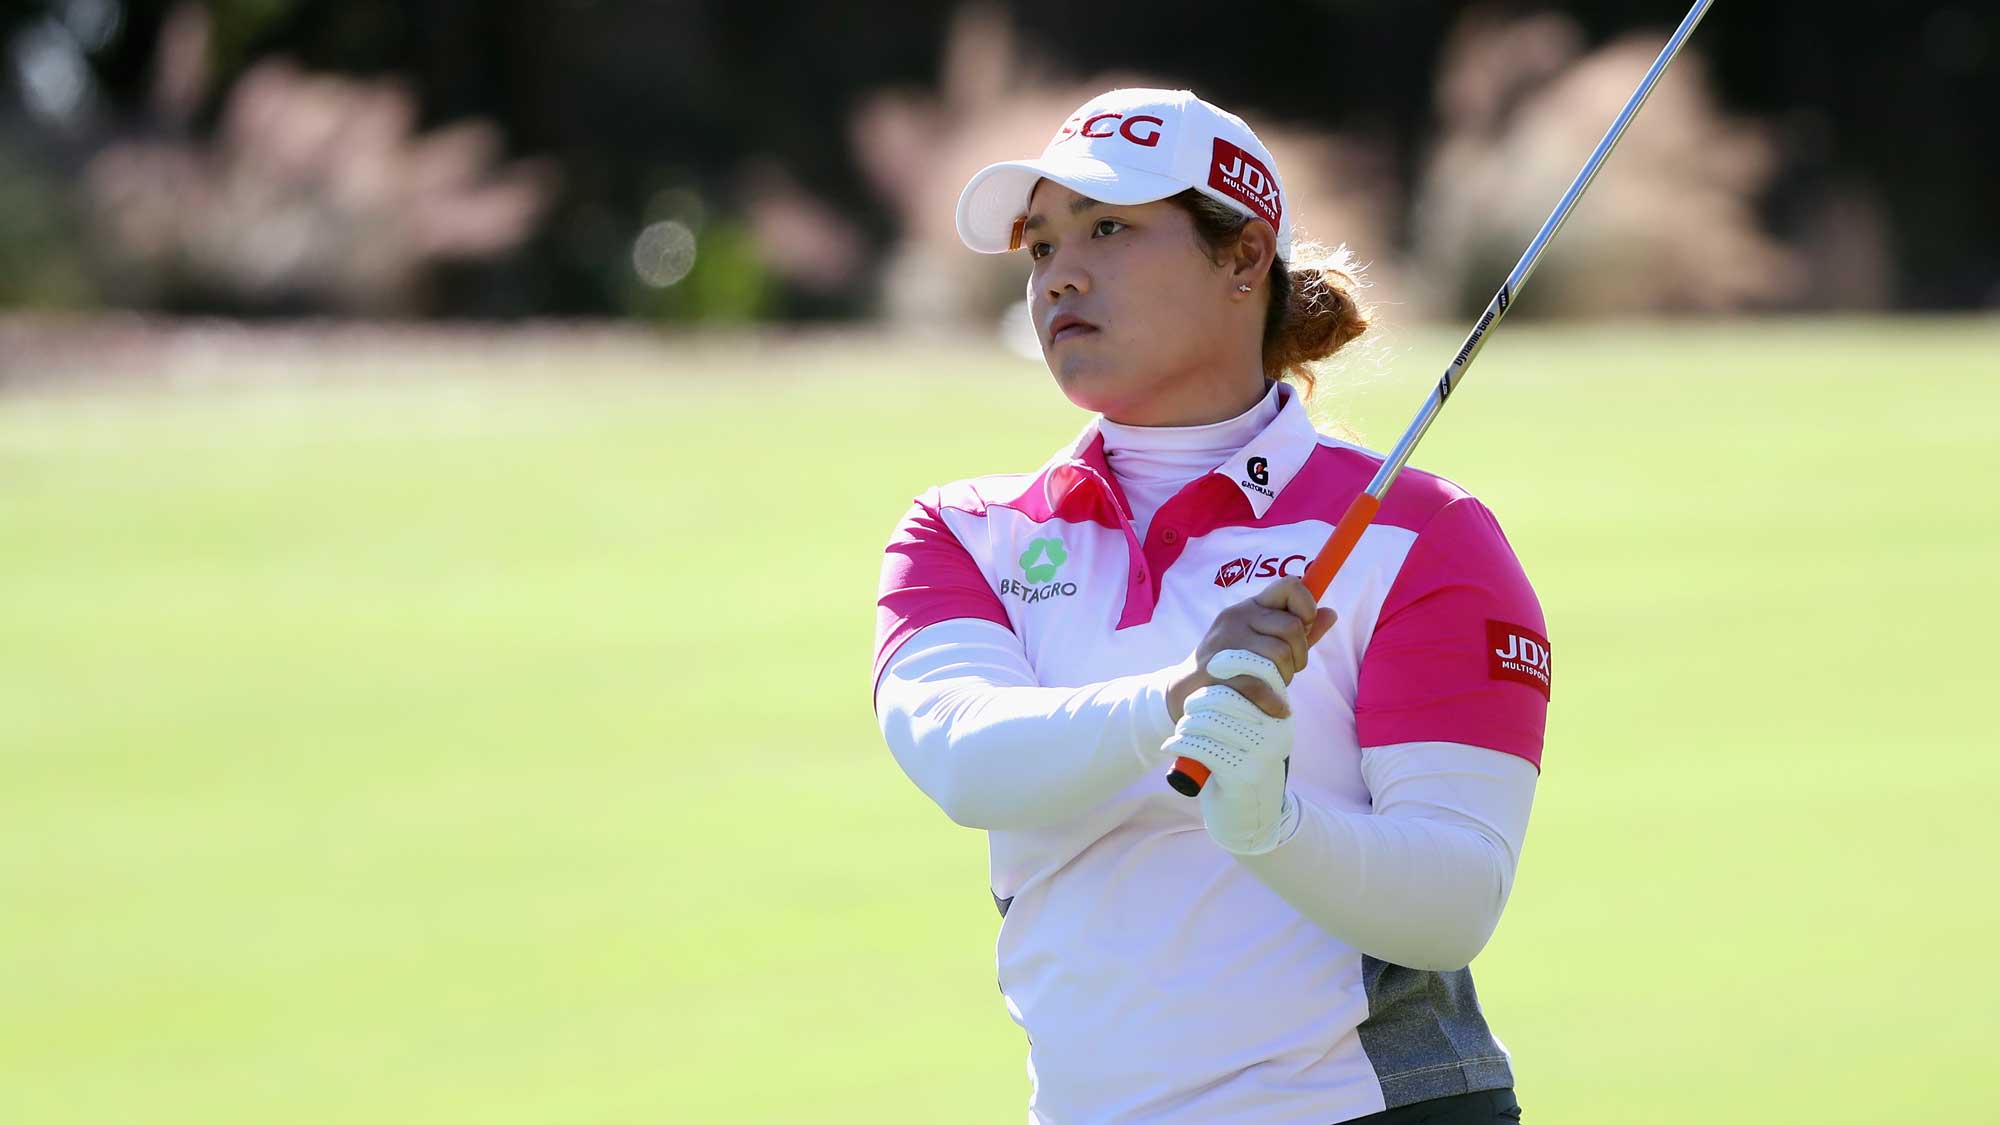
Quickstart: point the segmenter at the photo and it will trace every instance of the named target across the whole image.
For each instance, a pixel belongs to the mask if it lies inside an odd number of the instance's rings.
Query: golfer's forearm
[[[1290,841],[1265,854],[1238,859],[1299,912],[1358,951],[1389,962],[1420,969],[1449,970],[1464,967],[1483,946],[1498,921],[1502,899],[1502,859],[1488,840],[1472,831],[1420,820],[1394,819],[1325,809],[1301,800],[1299,828]]]
[[[1308,919],[1360,952],[1399,965],[1442,972],[1467,966],[1495,930],[1512,885],[1535,781],[1532,765],[1480,748],[1435,744],[1411,752],[1417,764],[1384,793],[1379,785],[1374,813],[1335,810],[1301,798],[1299,826],[1291,838],[1268,854],[1239,857],[1239,862]]]
[[[907,775],[958,824],[985,829],[1015,829],[1056,823],[1074,817],[1125,788],[1152,766],[1165,763],[1158,749],[1174,732],[1165,701],[1174,668],[1071,688],[1035,686],[1012,636],[985,622],[953,622],[932,637],[914,636],[886,670],[877,695],[878,719],[886,741]]]
[[[986,829],[1015,829],[1069,820],[1123,789],[1146,770],[1140,748],[1156,748],[1172,734],[1166,718],[1164,686],[1153,686],[1146,677],[1129,677],[1080,688],[994,687],[971,683],[944,687],[898,718],[906,720],[901,729],[884,728],[896,757],[907,773],[957,824]]]

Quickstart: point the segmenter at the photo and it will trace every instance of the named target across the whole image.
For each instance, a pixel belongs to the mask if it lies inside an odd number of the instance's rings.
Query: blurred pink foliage
[[[101,149],[84,171],[83,190],[111,289],[126,301],[148,304],[186,290],[247,307],[301,306],[353,314],[405,314],[422,311],[424,281],[437,263],[499,256],[526,240],[551,201],[558,181],[553,165],[542,161],[502,162],[502,137],[487,121],[469,121],[419,133],[415,97],[399,82],[307,73],[286,60],[258,62],[228,91],[214,136],[122,141]],[[204,80],[207,25],[198,5],[181,5],[161,43],[154,111],[168,125],[187,120]]]
[[[761,262],[773,273],[810,291],[835,292],[857,282],[866,262],[862,235],[852,222],[810,192],[783,166],[771,160],[753,160],[742,175],[747,219]]]
[[[902,237],[886,267],[883,312],[903,327],[991,323],[994,316],[1024,296],[1025,258],[1017,254],[983,255],[965,249],[955,232],[955,204],[961,189],[974,173],[991,161],[1037,156],[1069,113],[1098,92],[1126,86],[1182,87],[1179,80],[1157,75],[1107,72],[1080,79],[1049,74],[1017,50],[1004,12],[979,5],[960,7],[948,41],[939,91],[884,91],[858,109],[850,129],[858,160],[901,221]],[[1389,155],[1355,138],[1295,127],[1258,106],[1224,106],[1251,121],[1279,164],[1302,236],[1351,245],[1364,264],[1385,248],[1398,189]],[[1377,290],[1395,290],[1394,264],[1376,262],[1368,273]]]
[[[1761,125],[1721,114],[1701,56],[1690,46],[1665,73],[1537,268],[1527,308],[1569,314],[1716,312],[1789,303],[1807,282],[1797,254],[1763,231],[1756,205],[1778,166],[1777,145]],[[1657,55],[1665,33],[1636,34],[1586,52],[1582,32],[1569,17],[1550,13],[1511,20],[1475,10],[1462,20],[1445,46],[1436,93],[1441,129],[1413,206],[1413,264],[1434,306],[1461,312],[1483,305],[1520,255]]]
[[[1437,84],[1438,137],[1416,185],[1400,183],[1388,144],[1287,122],[1281,107],[1226,105],[1253,123],[1278,160],[1301,232],[1328,244],[1346,243],[1364,266],[1372,300],[1405,320],[1477,310],[1503,279],[1654,58],[1665,32],[1634,35],[1588,51],[1578,25],[1559,13],[1508,19],[1478,9],[1461,20],[1445,47]],[[1668,72],[1538,269],[1530,308],[1577,315],[1731,310],[1798,303],[1809,284],[1801,253],[1766,233],[1756,209],[1777,168],[1778,148],[1763,125],[1721,113],[1700,55],[1690,50]],[[1050,73],[1016,50],[1005,13],[972,4],[958,9],[937,92],[884,91],[861,107],[850,126],[859,162],[902,221],[902,237],[886,266],[884,312],[902,325],[982,323],[1021,298],[1026,271],[1014,255],[976,255],[959,244],[954,227],[954,203],[968,177],[993,160],[1039,154],[1057,123],[1092,94],[1121,85],[1182,86],[1174,77],[1111,72],[1080,79]],[[1855,250],[1845,258],[1869,269],[1867,255]]]

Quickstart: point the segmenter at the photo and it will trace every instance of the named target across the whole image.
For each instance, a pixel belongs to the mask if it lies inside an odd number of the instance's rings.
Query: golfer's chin
[[[1127,364],[1115,363],[1102,356],[1089,354],[1089,349],[1070,346],[1066,343],[1045,354],[1048,365],[1059,387],[1068,399],[1079,408],[1098,413],[1115,413],[1131,398],[1137,376]]]

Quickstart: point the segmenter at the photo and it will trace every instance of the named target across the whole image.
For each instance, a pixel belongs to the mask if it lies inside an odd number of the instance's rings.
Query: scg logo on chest
[[[1308,560],[1305,554],[1293,554],[1281,557],[1260,555],[1253,559],[1240,557],[1225,563],[1219,568],[1214,580],[1217,587],[1228,588],[1253,577],[1264,578],[1303,576]]]

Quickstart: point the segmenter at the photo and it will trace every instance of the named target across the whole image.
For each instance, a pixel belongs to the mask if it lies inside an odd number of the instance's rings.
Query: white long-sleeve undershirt
[[[1014,634],[993,622],[963,618],[934,624],[911,635],[884,670],[876,695],[878,721],[889,747],[906,774],[957,824],[990,830],[1029,828],[1066,821],[1126,787],[1141,774],[1165,761],[1159,747],[1173,734],[1165,693],[1180,669],[1171,667],[1076,688],[1041,687]]]
[[[1536,767],[1519,757],[1463,744],[1424,742],[1364,749],[1361,772],[1374,801],[1368,814],[1327,808],[1302,798],[1294,834],[1273,851],[1238,861],[1307,918],[1360,952],[1400,965],[1443,972],[1467,965],[1492,934],[1510,892],[1538,779]],[[905,641],[884,671],[877,694],[878,723],[901,768],[958,824],[989,829],[1030,829],[1070,820],[1168,762],[1160,746],[1173,733],[1164,698],[1178,666],[1071,689],[1040,687],[1013,633],[990,621],[962,619],[930,625]]]
[[[1363,749],[1361,769],[1374,806],[1367,815],[1327,808],[1296,794],[1300,816],[1293,836],[1272,851],[1238,861],[1306,917],[1362,953],[1412,968],[1448,971],[1464,967],[1484,947],[1497,925],[1513,885],[1539,775],[1535,765],[1517,756],[1459,743],[1419,742]]]

